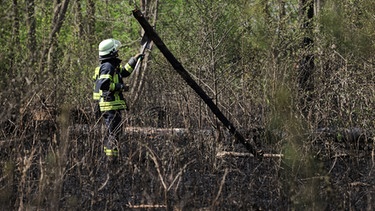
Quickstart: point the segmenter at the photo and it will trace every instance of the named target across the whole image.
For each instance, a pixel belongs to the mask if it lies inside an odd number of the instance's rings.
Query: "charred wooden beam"
[[[186,82],[199,96],[207,105],[215,115],[223,124],[236,139],[238,141],[243,144],[250,153],[257,157],[263,153],[255,149],[255,146],[243,137],[237,130],[234,126],[224,115],[217,106],[212,100],[204,91],[192,78],[182,65],[175,57],[170,51],[158,35],[153,28],[148,22],[140,11],[136,9],[137,10],[133,10],[133,14],[144,30],[147,35],[154,43],[162,53],[177,72]]]

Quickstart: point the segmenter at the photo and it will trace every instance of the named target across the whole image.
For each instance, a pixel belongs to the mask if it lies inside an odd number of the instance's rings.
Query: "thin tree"
[[[314,45],[314,41],[312,35],[313,28],[314,8],[314,0],[300,0],[300,16],[302,24],[301,23],[301,28],[304,35],[301,48],[302,48],[302,53],[300,62],[299,67],[299,85],[303,92],[305,93],[302,100],[303,104],[303,112],[306,117],[308,110],[308,104],[311,100],[312,96],[311,93],[314,89],[313,80],[313,74],[315,67],[313,49]]]
[[[28,28],[27,37],[27,47],[29,52],[28,53],[28,60],[29,62],[28,67],[30,67],[30,73],[33,68],[35,64],[36,58],[36,49],[37,45],[36,36],[36,27],[35,8],[35,1],[33,0],[26,0],[26,11],[27,9],[26,18],[26,24]]]

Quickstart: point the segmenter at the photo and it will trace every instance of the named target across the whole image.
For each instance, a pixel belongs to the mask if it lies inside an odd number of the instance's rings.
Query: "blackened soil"
[[[58,207],[62,210],[214,210],[373,210],[375,203],[374,157],[372,147],[359,147],[361,143],[350,144],[324,138],[315,140],[308,145],[284,143],[262,144],[262,148],[269,153],[284,153],[284,157],[267,157],[259,159],[249,156],[241,144],[236,144],[230,136],[217,140],[214,134],[196,133],[157,133],[125,132],[119,141],[120,155],[118,161],[108,161],[102,152],[101,133],[98,129],[89,127],[78,132],[70,132],[67,152],[62,153],[64,144],[56,142],[56,137],[34,132],[32,138],[10,142],[1,149],[1,186],[4,190],[0,196],[1,207],[17,210],[21,206],[37,210],[46,210]],[[222,151],[245,153],[241,155],[217,156]],[[63,163],[57,162],[62,154],[66,156]],[[31,163],[28,167],[27,158]]]

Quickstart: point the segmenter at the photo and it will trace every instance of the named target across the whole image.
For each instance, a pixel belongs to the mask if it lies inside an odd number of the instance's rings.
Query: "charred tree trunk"
[[[143,15],[139,10],[134,10],[133,14],[145,31],[147,35],[155,44],[162,53],[177,72],[186,82],[199,96],[207,105],[215,115],[223,124],[236,139],[239,142],[245,146],[247,150],[255,156],[261,156],[262,152],[255,149],[255,146],[243,137],[242,135],[234,126],[224,115],[217,106],[212,100],[197,83],[193,80],[189,74],[184,68],[181,63],[177,60],[154,30],[147,21]]]

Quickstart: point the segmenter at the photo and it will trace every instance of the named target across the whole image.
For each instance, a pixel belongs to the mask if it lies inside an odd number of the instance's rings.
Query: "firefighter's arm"
[[[124,77],[126,77],[130,75],[133,71],[136,65],[138,60],[142,60],[144,56],[144,54],[136,54],[135,56],[130,58],[126,65],[122,68],[121,69],[121,75]]]

